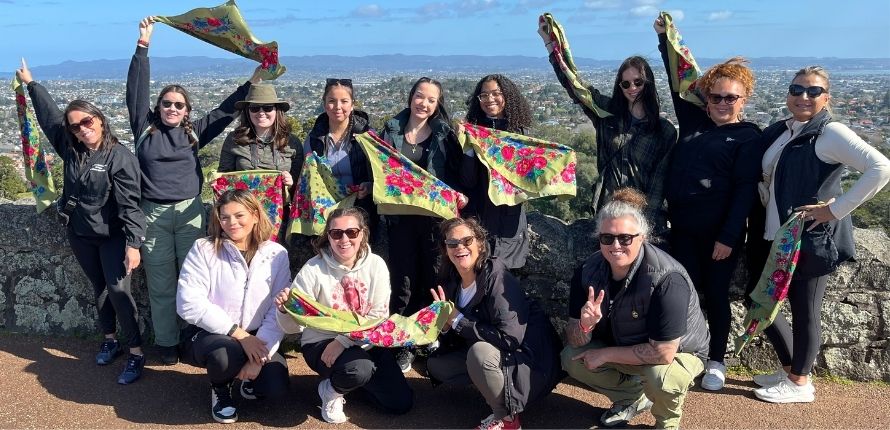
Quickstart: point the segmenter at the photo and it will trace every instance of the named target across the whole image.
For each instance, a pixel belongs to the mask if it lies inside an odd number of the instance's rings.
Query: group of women
[[[291,107],[268,84],[260,84],[260,69],[216,108],[194,120],[190,94],[179,85],[164,86],[151,109],[148,50],[154,23],[150,16],[139,23],[139,40],[127,77],[127,100],[136,155],[119,145],[100,109],[76,99],[62,112],[24,64],[16,73],[27,86],[40,125],[65,164],[64,193],[59,205],[74,253],[95,289],[100,328],[105,336],[95,362],[105,366],[129,347],[129,358],[118,382],[127,385],[140,377],[145,362],[129,275],[142,262],[147,276],[155,340],[167,365],[181,360],[208,369],[214,420],[226,423],[238,420],[232,389],[245,399],[282,396],[288,389],[287,364],[277,351],[284,333],[301,330],[303,359],[322,379],[318,387],[324,421],[345,422],[344,394],[364,390],[385,412],[404,413],[413,406],[412,390],[402,374],[410,368],[415,351],[363,347],[342,334],[298,326],[282,312],[289,290],[295,287],[325,305],[349,309],[369,318],[413,313],[431,300],[451,300],[457,305],[428,361],[429,377],[440,383],[471,383],[479,389],[492,411],[480,428],[520,428],[519,414],[532,402],[552,390],[563,375],[558,356],[562,344],[539,304],[527,298],[510,270],[523,266],[529,250],[525,206],[495,206],[487,196],[488,172],[473,152],[460,149],[444,103],[444,90],[438,81],[421,77],[409,91],[407,107],[386,123],[381,136],[402,154],[470,198],[462,217],[443,222],[424,216],[385,216],[389,248],[389,264],[370,250],[379,230],[367,157],[353,136],[369,130],[369,116],[355,108],[355,90],[350,79],[327,79],[322,98],[324,110],[302,144],[292,136],[285,112]],[[820,343],[820,309],[829,274],[853,254],[850,212],[890,181],[890,161],[844,126],[831,120],[829,74],[818,66],[801,69],[791,81],[786,102],[793,117],[763,129],[744,120],[743,107],[754,92],[754,73],[738,58],[709,68],[700,81],[704,110],[671,92],[680,130],[661,117],[654,76],[645,58],[633,56],[622,62],[609,96],[591,87],[595,104],[613,115],[604,119],[590,115],[597,132],[599,180],[592,207],[598,211],[620,187],[637,187],[646,197],[651,234],[610,241],[610,253],[659,236],[703,295],[711,339],[702,387],[721,390],[725,380],[724,360],[729,331],[729,281],[747,234],[750,274],[757,278],[774,233],[796,211],[803,211],[807,221],[799,265],[789,293],[793,326],[781,317],[767,331],[783,367],[774,373],[756,378],[758,398],[774,402],[812,402],[815,391],[809,378]],[[201,198],[202,173],[196,151],[219,135],[237,116],[239,124],[226,138],[220,159],[220,171],[271,169],[283,172],[286,186],[293,187],[307,153],[321,155],[341,184],[359,193],[355,206],[330,213],[323,234],[313,242],[316,253],[291,280],[286,248],[270,240],[273,228],[256,199],[243,189],[224,192],[213,205],[207,230]],[[466,102],[468,123],[526,134],[532,124],[531,108],[515,84],[502,74],[483,76]],[[845,165],[864,173],[845,193],[839,183]],[[667,68],[665,25],[659,17],[654,24]],[[758,181],[766,194],[758,199]],[[117,340],[115,318],[123,339]]]

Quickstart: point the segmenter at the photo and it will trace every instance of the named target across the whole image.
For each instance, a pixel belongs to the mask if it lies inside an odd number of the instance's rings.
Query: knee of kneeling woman
[[[354,387],[360,387],[368,383],[376,371],[376,365],[371,359],[357,359],[345,364],[343,367],[343,371]]]
[[[413,407],[414,400],[413,391],[409,389],[408,393],[404,393],[400,396],[397,396],[396,393],[392,393],[393,398],[389,399],[388,400],[385,408],[387,412],[397,415],[402,415],[408,413]]]
[[[577,379],[578,372],[583,371],[587,371],[583,364],[583,362],[579,360],[574,360],[573,357],[580,353],[582,350],[567,345],[560,353],[561,365],[562,369],[571,376]]]
[[[480,367],[484,369],[500,369],[501,356],[502,354],[498,348],[489,343],[480,341],[473,344],[469,349],[466,360],[467,368],[476,367]]]

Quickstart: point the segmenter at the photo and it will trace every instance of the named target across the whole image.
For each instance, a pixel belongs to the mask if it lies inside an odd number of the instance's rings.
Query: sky
[[[753,0],[739,1],[713,0],[422,0],[396,1],[240,0],[238,5],[256,37],[265,42],[278,41],[281,56],[330,54],[353,56],[384,54],[469,55],[524,55],[545,57],[546,52],[536,31],[538,15],[550,11],[564,27],[575,56],[606,60],[621,59],[631,55],[657,56],[657,41],[651,25],[659,10],[670,11],[695,57],[708,58],[789,56],[890,58],[890,0]],[[23,55],[31,66],[57,64],[66,60],[125,59],[132,55],[138,35],[138,21],[146,15],[178,15],[193,8],[215,6],[224,0],[97,0],[79,1],[57,0],[0,0],[0,71],[14,71]],[[163,24],[157,24],[151,43],[151,55],[162,57],[184,55],[235,58],[232,54],[190,37]]]

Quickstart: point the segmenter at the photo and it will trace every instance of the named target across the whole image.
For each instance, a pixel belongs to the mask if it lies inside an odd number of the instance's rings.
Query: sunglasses
[[[468,247],[474,243],[475,237],[473,236],[469,236],[459,239],[446,239],[444,242],[447,248],[455,249],[459,245],[463,245],[464,247]]]
[[[819,86],[815,86],[805,87],[801,85],[797,84],[793,84],[789,86],[789,95],[794,96],[801,96],[805,93],[811,98],[815,98],[820,96],[827,91],[823,87]]]
[[[723,96],[715,94],[708,94],[708,102],[715,105],[719,104],[723,102],[728,105],[732,105],[743,96],[731,94]]]
[[[499,91],[495,91],[491,92],[486,92],[480,93],[477,97],[480,101],[484,101],[490,99],[494,99],[501,98],[503,97],[503,93]]]
[[[348,87],[352,88],[352,80],[350,79],[331,78],[327,78],[326,81],[326,87],[334,86],[335,85],[339,85]]]
[[[73,134],[77,134],[81,129],[82,127],[89,128],[93,126],[94,122],[94,117],[88,117],[76,123],[69,124],[68,127],[69,131]]]
[[[640,236],[640,234],[621,234],[615,235],[613,234],[603,233],[598,236],[599,243],[603,245],[612,245],[617,238],[619,244],[623,246],[628,246],[632,243],[634,238]]]
[[[359,234],[362,230],[358,228],[349,228],[347,229],[332,229],[328,231],[328,235],[331,239],[335,240],[339,240],[344,236],[344,232],[349,239],[353,239],[357,238]]]
[[[644,86],[646,82],[644,79],[638,78],[631,81],[621,81],[619,85],[624,89],[629,89],[632,85],[635,87],[640,87]]]
[[[250,105],[248,109],[252,113],[258,113],[261,111],[268,113],[272,112],[275,108],[275,105]]]
[[[183,102],[175,102],[168,100],[162,100],[160,105],[164,108],[169,108],[174,105],[177,110],[183,110],[186,106],[187,105]]]

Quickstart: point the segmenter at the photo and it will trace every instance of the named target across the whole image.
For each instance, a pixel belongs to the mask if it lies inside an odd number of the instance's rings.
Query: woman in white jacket
[[[337,209],[330,213],[323,234],[313,242],[317,254],[304,265],[296,276],[292,286],[307,294],[320,303],[335,309],[352,311],[370,319],[389,317],[390,283],[388,268],[382,258],[372,253],[368,244],[369,228],[364,209],[354,208]],[[386,413],[405,414],[413,405],[413,393],[397,363],[391,349],[384,348],[364,348],[359,346],[346,335],[306,327],[301,336],[301,350],[308,366],[323,378],[317,389],[322,401],[321,411],[323,419],[330,423],[341,423],[347,420],[343,407],[345,394],[362,388]],[[282,307],[290,290],[286,289],[275,298],[279,309],[278,320],[285,332],[297,332],[300,328],[294,320],[284,313]]]
[[[177,313],[190,324],[181,337],[180,352],[184,362],[207,369],[211,384],[212,417],[218,422],[231,423],[237,420],[236,408],[231,396],[231,388],[235,379],[241,380],[240,393],[242,398],[281,397],[288,392],[288,372],[285,359],[277,352],[283,334],[276,321],[274,296],[286,287],[290,280],[289,260],[285,248],[269,239],[274,228],[258,202],[247,190],[232,190],[223,193],[214,205],[208,237],[198,240],[187,255],[180,273],[177,298]]]

